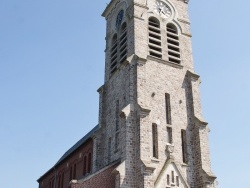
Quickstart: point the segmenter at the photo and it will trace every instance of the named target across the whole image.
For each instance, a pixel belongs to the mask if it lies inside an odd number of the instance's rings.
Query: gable
[[[165,163],[165,164],[157,179],[155,183],[155,188],[189,188],[189,187],[184,177],[178,168],[175,163],[169,160]]]

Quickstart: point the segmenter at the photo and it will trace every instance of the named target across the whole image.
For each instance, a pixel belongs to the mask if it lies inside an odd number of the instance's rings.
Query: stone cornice
[[[144,165],[146,171],[149,171],[154,172],[155,168],[156,169],[155,165],[152,164],[151,161],[146,161],[148,160],[141,159],[141,160]]]
[[[181,32],[183,33],[181,34],[188,37],[192,37],[192,34],[188,33]]]
[[[119,0],[111,0],[111,1],[107,6],[102,14],[103,17],[106,17],[107,15],[107,14],[111,8],[111,6],[112,8],[114,4],[119,2]]]

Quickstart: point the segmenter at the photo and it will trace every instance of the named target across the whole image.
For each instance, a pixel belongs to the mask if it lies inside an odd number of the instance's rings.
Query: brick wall
[[[90,178],[88,178],[78,181],[78,183],[75,183],[71,185],[71,188],[115,188],[115,181],[116,175],[113,173],[112,173],[115,167],[114,166],[109,168],[103,171],[98,173],[92,177]]]

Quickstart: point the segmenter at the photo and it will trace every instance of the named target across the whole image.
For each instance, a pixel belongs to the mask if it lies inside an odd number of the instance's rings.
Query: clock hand
[[[159,15],[161,13],[162,9],[160,7],[159,10]]]

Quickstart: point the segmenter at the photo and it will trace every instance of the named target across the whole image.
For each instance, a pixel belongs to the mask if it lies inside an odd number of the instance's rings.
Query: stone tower
[[[93,163],[93,171],[97,171],[108,165],[118,161],[119,164],[115,170],[116,176],[116,187],[127,188],[164,188],[168,187],[195,188],[215,187],[215,177],[211,170],[208,137],[209,129],[202,116],[199,90],[200,78],[194,71],[191,42],[190,24],[188,13],[188,0],[112,0],[106,8],[103,14],[107,21],[105,73],[105,83],[98,91],[100,95],[99,130],[94,139]]]
[[[99,116],[99,124],[67,151],[51,169],[38,179],[40,188],[145,188],[216,188],[216,179],[211,170],[208,138],[209,128],[202,116],[199,90],[200,78],[194,71],[191,43],[190,24],[188,14],[188,0],[112,0],[106,8],[103,14],[107,22],[106,41],[105,78],[104,85],[97,89],[100,95]]]

